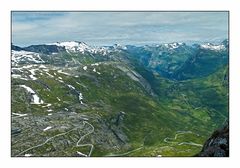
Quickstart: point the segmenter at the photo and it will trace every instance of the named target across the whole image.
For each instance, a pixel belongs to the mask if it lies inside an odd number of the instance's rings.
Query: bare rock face
[[[211,137],[206,141],[201,152],[195,156],[206,157],[229,157],[229,127],[228,122],[223,126],[225,127],[221,128],[213,133]]]

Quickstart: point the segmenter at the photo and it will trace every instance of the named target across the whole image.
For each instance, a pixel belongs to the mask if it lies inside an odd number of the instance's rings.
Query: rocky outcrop
[[[229,155],[229,126],[228,121],[224,126],[224,127],[219,129],[213,133],[211,137],[206,141],[203,147],[201,152],[195,156],[206,157],[228,157]]]

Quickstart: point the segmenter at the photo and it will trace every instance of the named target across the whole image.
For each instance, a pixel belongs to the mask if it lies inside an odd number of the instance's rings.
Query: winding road
[[[202,144],[198,144],[193,142],[175,142],[174,143],[175,139],[176,141],[179,135],[188,134],[195,134],[199,136],[198,134],[194,133],[191,131],[178,131],[180,132],[176,133],[174,138],[170,138],[168,137],[164,139],[164,142],[169,143],[180,145],[189,145],[202,147],[203,146]]]
[[[44,145],[53,139],[57,137],[62,136],[76,129],[76,128],[72,129],[71,130],[64,133],[58,134],[50,138],[49,138],[43,143],[37,145],[29,148],[21,152],[17,155],[15,156],[19,156],[33,149],[40,147]]]
[[[134,152],[142,149],[144,147],[142,146],[140,147],[135,149],[121,154],[110,154],[105,156],[125,156],[126,155]]]
[[[81,141],[87,136],[93,133],[94,132],[94,128],[89,122],[85,121],[83,121],[85,127],[85,124],[87,124],[93,129],[89,130],[91,131],[81,137],[78,141],[76,145],[78,147],[90,146],[91,148],[88,155],[82,153],[78,151],[77,153],[83,156],[91,156],[93,149],[94,148],[93,144],[87,143],[89,144],[80,144]]]
[[[76,145],[78,147],[89,146],[91,147],[90,151],[88,155],[82,153],[78,151],[76,152],[79,154],[83,156],[91,156],[92,152],[94,147],[93,144],[79,144],[85,137],[93,133],[94,132],[94,128],[89,122],[85,121],[83,121],[83,129],[86,123],[87,124],[93,129],[89,130],[91,131],[85,134],[86,135],[81,136]],[[20,156],[25,153],[31,150],[35,149],[44,145],[52,140],[57,137],[65,135],[75,130],[81,126],[77,127],[76,127],[64,133],[61,133],[54,136],[50,138],[49,138],[44,142],[35,146],[29,148],[23,151],[16,155],[16,156]]]

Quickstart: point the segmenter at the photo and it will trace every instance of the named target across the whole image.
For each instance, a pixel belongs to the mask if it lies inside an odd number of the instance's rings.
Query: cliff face
[[[224,127],[219,129],[213,133],[211,137],[206,141],[201,152],[195,156],[206,157],[228,157],[229,155],[229,126],[228,121],[224,126]]]

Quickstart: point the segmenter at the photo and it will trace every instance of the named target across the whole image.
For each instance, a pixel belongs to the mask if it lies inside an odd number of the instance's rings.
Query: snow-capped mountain
[[[36,63],[44,63],[44,62],[40,56],[40,54],[35,52],[32,52],[21,50],[20,51],[12,50],[12,64],[25,63],[23,62]]]
[[[137,46],[131,45],[123,45],[115,44],[111,46],[97,47],[99,46],[91,46],[83,42],[74,41],[58,42],[49,44],[33,45],[23,48],[15,46],[12,46],[12,65],[30,63],[39,64],[43,63],[64,66],[78,66],[88,62],[94,63],[97,61],[113,61],[120,60],[128,62],[131,59],[136,59],[148,68],[157,72],[163,76],[168,78],[172,78],[180,80],[182,79],[195,77],[195,75],[186,75],[187,73],[200,72],[199,70],[188,72],[190,64],[192,69],[200,69],[205,72],[204,68],[211,67],[213,71],[228,60],[228,41],[224,40],[222,43],[216,44],[208,43],[202,44],[188,45],[184,43],[177,42],[152,45]],[[210,66],[202,62],[211,58],[216,60],[215,65]],[[196,62],[202,64],[195,67]],[[199,59],[204,59],[204,61],[195,61]],[[204,73],[200,73],[197,75],[207,75]]]
[[[218,45],[210,43],[208,43],[200,45],[201,48],[206,49],[218,51],[227,49],[225,48],[227,47],[223,44],[220,44]]]
[[[50,45],[54,45],[58,46],[65,47],[66,50],[74,52],[82,52],[84,53],[86,51],[90,51],[93,49],[87,45],[87,44],[83,42],[71,41],[67,41],[65,42],[58,42],[50,44]]]
[[[180,43],[174,42],[172,43],[165,43],[164,46],[169,49],[175,49],[181,47],[179,46],[183,46],[186,44],[184,43]]]
[[[113,46],[113,50],[114,49],[127,50],[127,47],[124,45],[118,44],[114,44]]]
[[[100,53],[105,55],[107,52],[107,48],[105,47],[100,47],[90,46],[83,42],[73,41],[68,41],[64,42],[59,42],[47,44],[48,45],[54,45],[58,46],[63,47],[65,48],[67,52],[78,52],[83,53],[87,52],[92,53]]]

